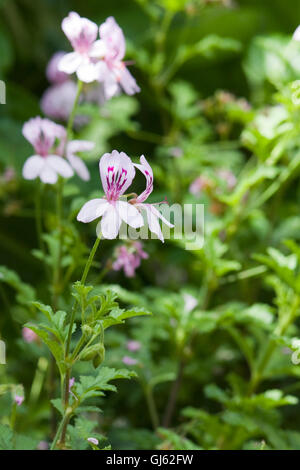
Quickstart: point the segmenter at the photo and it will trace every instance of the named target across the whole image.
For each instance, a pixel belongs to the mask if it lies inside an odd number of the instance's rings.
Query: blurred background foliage
[[[47,382],[45,364],[39,360],[41,345],[25,345],[20,336],[21,326],[35,313],[26,307],[28,300],[45,295],[47,289],[39,262],[32,252],[37,246],[33,216],[34,185],[21,180],[21,168],[31,149],[21,134],[23,122],[40,113],[40,97],[48,86],[45,69],[51,55],[58,50],[70,50],[60,26],[62,18],[73,10],[99,24],[112,14],[123,29],[127,40],[127,59],[133,63],[131,70],[142,91],[134,97],[120,96],[102,106],[81,105],[81,113],[94,118],[93,122],[79,130],[79,137],[96,141],[96,150],[86,157],[92,176],[89,185],[73,179],[65,188],[65,212],[70,214],[69,245],[66,250],[73,260],[71,278],[76,279],[86,249],[81,240],[92,241],[95,227],[77,227],[74,218],[84,199],[99,190],[98,159],[103,152],[116,148],[134,157],[145,154],[154,169],[156,201],[168,197],[169,202],[201,202],[205,203],[207,232],[203,250],[188,252],[179,241],[160,245],[155,240],[146,244],[151,259],[144,261],[135,279],[128,279],[117,273],[108,273],[104,283],[111,282],[123,305],[145,306],[153,312],[153,318],[132,321],[131,328],[118,330],[107,337],[107,363],[118,366],[126,351],[126,339],[134,338],[143,344],[138,357],[139,388],[135,382],[122,385],[119,394],[109,397],[109,404],[99,425],[115,448],[300,448],[300,411],[297,398],[299,369],[290,362],[288,351],[297,349],[292,339],[300,335],[297,323],[299,292],[299,249],[291,241],[298,242],[300,237],[299,200],[299,110],[291,96],[299,93],[300,65],[300,46],[290,38],[300,21],[300,3],[293,0],[131,0],[91,1],[43,0],[0,0],[0,79],[5,81],[7,89],[6,105],[0,105],[0,226],[0,264],[18,272],[20,278],[10,271],[0,270],[3,285],[0,330],[8,345],[8,368],[0,370],[1,383],[12,381],[23,384],[30,399],[18,422],[20,433],[32,428],[35,439],[48,439],[49,408],[46,394],[38,389],[39,380]],[[53,217],[54,193],[49,187],[43,197],[47,202],[46,225],[50,234],[55,228]],[[184,314],[184,296],[187,292],[198,300],[192,317]],[[103,242],[102,268],[114,252],[111,244]],[[0,401],[0,417],[4,419],[9,397],[5,394]],[[220,169],[230,171],[236,180],[232,185],[218,173]],[[202,191],[190,191],[191,184],[202,176]],[[3,175],[10,166],[16,170],[16,176],[8,182]],[[84,426],[79,422],[75,426],[79,434]],[[269,389],[261,384],[268,379]],[[143,411],[146,402],[150,415]],[[139,190],[145,185],[141,177]],[[153,394],[157,410],[153,409]],[[288,246],[281,242],[290,239]]]

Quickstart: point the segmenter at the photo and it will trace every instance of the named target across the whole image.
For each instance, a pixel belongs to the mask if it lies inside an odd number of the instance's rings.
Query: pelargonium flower
[[[59,70],[68,74],[72,74],[76,72],[78,78],[82,81],[88,83],[92,82],[97,79],[99,73],[98,68],[97,61],[92,58],[90,53],[91,53],[93,45],[97,38],[98,28],[96,24],[86,18],[80,16],[74,12],[70,12],[68,16],[62,22],[62,29],[73,47],[74,51],[65,55],[60,61],[58,66]]]
[[[117,259],[112,266],[113,270],[118,271],[123,269],[126,276],[130,278],[135,276],[135,269],[139,267],[142,259],[147,259],[148,255],[142,248],[141,242],[134,242],[129,246],[124,245],[117,247],[116,252]]]
[[[129,96],[141,91],[135,80],[128,70],[123,60],[126,49],[126,45],[123,32],[113,17],[109,17],[99,28],[100,40],[96,41],[91,51],[91,56],[101,60],[98,64],[98,80],[104,84],[105,97],[108,99],[115,95],[120,91],[120,86]]]
[[[73,171],[70,165],[62,156],[58,155],[63,147],[66,136],[66,132],[63,126],[58,125],[47,119],[36,117],[25,123],[22,131],[25,138],[31,143],[35,150],[35,154],[27,159],[23,167],[23,178],[30,180],[40,177],[42,182],[52,184],[56,183],[59,174],[65,178],[73,176]]]
[[[111,154],[107,153],[102,156],[99,163],[100,176],[105,194],[105,198],[93,199],[84,204],[76,219],[86,224],[98,218],[103,217],[97,226],[97,235],[101,232],[103,237],[109,239],[113,239],[117,237],[122,221],[134,228],[139,228],[144,224],[142,216],[139,212],[133,205],[119,199],[125,192],[131,184],[135,175],[135,169],[131,160],[125,153],[114,150]]]
[[[139,341],[135,340],[129,340],[126,345],[127,349],[132,352],[136,352],[136,351],[140,350],[141,347],[141,343]]]
[[[135,359],[129,356],[124,356],[122,359],[122,361],[125,365],[132,366],[136,365],[138,364],[138,360]]]
[[[24,396],[18,395],[17,394],[14,396],[14,400],[17,405],[17,406],[21,406],[21,404],[22,404],[24,400]]]
[[[35,332],[30,329],[26,327],[25,326],[22,330],[22,334],[23,338],[26,343],[31,343],[35,342],[38,338],[38,336]]]
[[[142,155],[140,158],[140,164],[135,164],[135,168],[136,167],[143,173],[146,178],[146,189],[136,198],[130,201],[138,210],[145,213],[147,219],[149,230],[157,235],[160,240],[164,242],[162,231],[160,227],[159,218],[164,223],[171,228],[175,226],[172,224],[156,209],[155,204],[146,203],[144,202],[149,196],[153,190],[153,172],[151,167],[148,163],[145,157]]]
[[[203,190],[205,190],[209,188],[213,184],[211,180],[208,178],[204,176],[199,176],[192,182],[189,188],[189,192],[195,196],[199,196]]]
[[[55,85],[49,87],[44,93],[41,99],[40,105],[43,112],[48,117],[62,121],[67,121],[69,117],[73,107],[77,91],[77,86],[71,79],[62,83]]]
[[[66,52],[62,51],[57,51],[51,58],[47,65],[46,71],[46,75],[49,82],[55,85],[61,84],[67,81],[69,81],[69,75],[59,70],[58,65],[63,57],[67,54]]]

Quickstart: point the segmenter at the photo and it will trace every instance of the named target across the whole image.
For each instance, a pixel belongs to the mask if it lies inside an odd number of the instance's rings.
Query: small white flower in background
[[[185,293],[183,294],[184,304],[184,308],[186,313],[190,313],[198,304],[198,300],[193,296],[191,294]]]
[[[138,210],[126,201],[121,201],[120,198],[125,192],[131,184],[135,175],[135,168],[130,158],[123,152],[119,153],[115,149],[111,154],[107,153],[102,156],[99,163],[99,168],[102,184],[106,198],[92,199],[84,205],[77,216],[77,220],[84,223],[88,223],[98,218],[103,217],[97,226],[97,234],[101,233],[104,238],[113,239],[117,237],[122,221],[134,228],[138,228],[144,225],[143,219]]]
[[[123,60],[125,55],[126,47],[125,38],[122,30],[113,17],[109,17],[99,28],[100,40],[96,41],[92,49],[91,54],[93,57],[103,59],[98,64],[98,80],[103,83],[106,98],[109,99],[119,93],[121,88],[129,95],[132,95],[140,91],[140,90],[134,78],[128,70]]]
[[[65,178],[69,178],[73,175],[73,171],[68,162],[58,155],[63,147],[66,136],[66,132],[63,126],[58,125],[47,119],[36,117],[25,123],[23,127],[23,136],[31,143],[35,150],[35,154],[27,159],[23,167],[23,178],[30,180],[40,177],[42,182],[52,184],[56,184],[59,175]]]
[[[70,12],[68,16],[62,22],[62,29],[69,40],[74,50],[74,52],[69,53],[62,57],[58,65],[59,70],[68,74],[72,74],[76,72],[78,78],[82,81],[88,83],[95,81],[99,74],[98,63],[91,56],[91,51],[98,34],[98,26],[93,22],[84,17],[80,17],[76,12]]]
[[[28,158],[23,167],[23,178],[30,180],[39,177],[43,183],[56,184],[59,175],[65,178],[71,177],[76,172],[80,178],[86,181],[90,178],[89,172],[85,164],[75,153],[92,150],[94,146],[94,142],[76,140],[66,143],[67,135],[65,128],[47,119],[36,117],[25,123],[23,127],[23,136],[33,145],[36,154]],[[64,152],[66,152],[66,160],[64,157]]]

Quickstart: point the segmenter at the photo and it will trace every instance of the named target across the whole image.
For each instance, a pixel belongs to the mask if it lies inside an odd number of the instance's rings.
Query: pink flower
[[[130,201],[130,203],[140,210],[145,212],[147,218],[149,230],[157,235],[160,240],[164,242],[162,231],[160,227],[159,219],[171,228],[175,226],[165,219],[162,215],[154,206],[154,204],[144,203],[144,202],[153,191],[153,172],[151,167],[148,163],[145,157],[142,155],[140,158],[140,164],[135,164],[136,167],[143,173],[146,178],[146,189],[135,199]]]
[[[23,338],[26,343],[31,343],[35,342],[38,338],[37,334],[33,331],[30,329],[26,327],[25,326],[22,330],[22,334]]]
[[[122,359],[122,361],[125,365],[132,366],[137,364],[138,362],[139,361],[129,356],[124,356]]]
[[[14,400],[17,405],[17,406],[21,406],[21,404],[22,404],[24,400],[24,396],[16,395],[14,396]]]
[[[63,149],[65,144],[66,134],[65,128],[49,120],[36,117],[25,123],[23,127],[23,136],[31,143],[35,150],[35,154],[27,159],[23,167],[23,178],[30,180],[39,177],[44,183],[55,184],[59,175],[65,178],[73,176],[73,171],[68,162],[58,155]],[[58,144],[55,143],[58,139]]]
[[[135,80],[128,70],[123,60],[126,48],[125,39],[122,30],[113,17],[109,17],[99,28],[100,40],[96,41],[92,49],[91,54],[94,58],[103,59],[98,65],[98,80],[104,84],[105,97],[108,99],[117,94],[121,87],[129,96],[141,91]]]
[[[66,54],[66,52],[60,51],[53,55],[48,64],[46,70],[46,75],[49,81],[50,82],[55,85],[61,84],[69,80],[69,75],[63,72],[62,72],[58,69],[58,65],[61,60]]]
[[[71,79],[62,83],[55,85],[49,87],[44,93],[41,99],[41,108],[44,114],[50,118],[59,120],[63,121],[67,121],[69,117],[72,110],[76,95],[77,89],[76,85]]]
[[[74,52],[66,54],[60,61],[58,67],[59,70],[68,74],[72,74],[76,72],[79,79],[84,82],[89,83],[97,79],[99,73],[97,61],[92,58],[90,54],[98,33],[98,28],[96,24],[86,18],[80,17],[76,12],[70,12],[68,16],[62,22],[62,29],[69,40],[74,50]]]
[[[95,199],[91,200],[84,205],[77,216],[77,220],[88,223],[98,218],[102,217],[102,221],[97,224],[97,235],[101,232],[104,238],[113,239],[117,237],[121,224],[122,220],[133,228],[140,228],[143,224],[143,218],[137,209],[125,201],[121,201],[120,198],[125,192],[131,184],[135,175],[135,168],[130,158],[123,152],[119,153],[115,149],[111,154],[107,153],[102,156],[99,163],[99,167],[102,184],[105,194],[105,198]]]
[[[47,450],[49,449],[49,445],[47,441],[42,441],[44,440],[40,441],[38,445],[37,446],[37,450]]]
[[[82,180],[87,181],[91,178],[88,170],[85,164],[82,159],[77,156],[76,153],[81,152],[89,151],[93,149],[95,145],[93,142],[81,140],[73,140],[68,143],[66,149],[66,157],[74,171],[75,171]]]
[[[91,437],[90,437],[86,440],[89,442],[97,446],[99,443],[98,439]]]
[[[116,248],[117,260],[113,263],[112,267],[116,272],[124,268],[124,272],[127,277],[135,277],[135,269],[141,265],[141,259],[148,259],[148,254],[143,251],[141,242],[132,242],[131,246],[127,246],[123,245]]]
[[[200,176],[193,181],[189,188],[189,192],[195,196],[196,196],[200,195],[202,191],[208,188],[210,184],[210,180],[207,178],[203,176]]]
[[[75,383],[75,377],[72,377],[69,381],[69,392],[71,392],[71,390]]]
[[[141,343],[139,341],[133,340],[129,340],[131,341],[128,341],[126,346],[129,351],[134,352],[139,351],[141,347]]]
[[[234,188],[237,182],[237,180],[235,176],[231,170],[224,168],[225,169],[220,169],[217,171],[217,175],[223,180],[227,183],[227,186],[229,190]]]
[[[7,166],[3,174],[3,179],[5,183],[8,183],[15,179],[16,175],[15,169],[13,167],[9,166]]]

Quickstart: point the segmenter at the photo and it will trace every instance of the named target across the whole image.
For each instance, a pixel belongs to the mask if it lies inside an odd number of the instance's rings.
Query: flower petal
[[[65,73],[70,74],[74,73],[79,67],[81,64],[83,60],[82,56],[78,53],[77,52],[73,52],[65,55],[59,62],[58,66],[58,70]]]
[[[131,204],[128,203],[124,201],[117,201],[116,204],[116,208],[118,212],[120,217],[123,221],[129,225],[134,228],[138,228],[143,226],[144,225],[144,221],[142,216],[138,210]]]
[[[99,167],[102,184],[104,190],[109,200],[110,199],[116,199],[125,192],[128,187],[130,186],[135,175],[135,168],[130,158],[123,152],[120,153],[115,150],[110,154],[108,153],[104,154],[100,160]]]
[[[117,23],[113,17],[108,17],[105,22],[100,25],[99,31],[100,37],[105,43],[107,48],[106,57],[111,60],[111,59],[118,60],[122,60],[125,54],[126,45],[124,35],[122,30]]]
[[[136,81],[129,71],[126,67],[123,67],[120,72],[120,75],[119,80],[120,84],[124,90],[128,95],[132,95],[136,93],[140,92],[140,89],[136,82]]]
[[[95,41],[97,37],[98,29],[97,25],[93,22],[84,17],[80,17],[76,12],[70,12],[68,17],[64,18],[62,22],[62,29],[76,51],[76,48],[83,49],[83,47],[88,48]]]
[[[162,233],[157,215],[152,212],[151,208],[152,208],[150,204],[141,204],[142,209],[146,210],[147,220],[149,229],[151,232],[156,234],[159,239],[163,242],[164,242],[163,234]]]
[[[73,176],[73,171],[70,165],[66,160],[59,156],[55,155],[51,155],[47,157],[47,164],[57,173],[63,177],[66,178]]]
[[[89,52],[89,57],[96,58],[102,58],[105,56],[107,49],[105,42],[102,40],[96,40],[92,45]]]
[[[102,199],[93,199],[84,204],[77,216],[77,220],[84,223],[88,223],[102,216],[108,208],[109,204],[106,200]]]
[[[77,156],[73,155],[71,155],[67,157],[70,164],[74,170],[77,174],[82,180],[87,181],[90,179],[90,174],[88,169],[82,159]]]
[[[67,148],[67,156],[72,155],[73,155],[78,152],[83,152],[92,150],[95,146],[95,143],[90,141],[82,140],[73,140],[68,143]]]
[[[115,239],[118,235],[122,220],[119,215],[118,212],[114,206],[110,204],[110,206],[103,216],[101,222],[101,232],[103,237],[107,239]],[[99,227],[96,228],[99,230]]]
[[[45,163],[43,168],[40,174],[40,178],[42,182],[50,184],[55,184],[57,181],[57,174],[51,167],[48,163],[46,159],[45,162]]]
[[[172,228],[175,226],[169,222],[154,206],[149,204],[150,208],[151,211],[153,215],[162,220],[163,224],[164,223],[171,228]]]
[[[140,170],[144,175],[146,178],[146,189],[138,196],[137,201],[140,202],[144,202],[152,192],[153,190],[153,172],[151,167],[148,163],[143,154],[140,158],[140,164],[135,164],[134,166]]]
[[[22,173],[24,178],[28,180],[31,180],[36,178],[40,174],[45,163],[45,161],[41,156],[35,155],[30,157],[26,160],[26,161],[23,167]]]
[[[83,82],[88,83],[90,83],[98,79],[99,73],[97,64],[87,61],[82,61],[82,62],[77,69],[77,75],[79,79]]]

